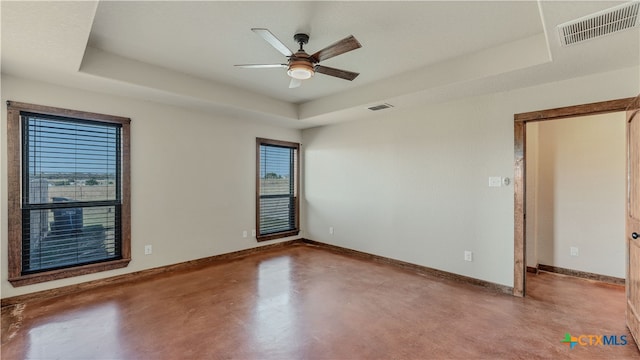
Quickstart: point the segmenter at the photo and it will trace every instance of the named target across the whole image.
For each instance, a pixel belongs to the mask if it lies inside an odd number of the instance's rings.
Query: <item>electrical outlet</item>
[[[243,238],[247,238],[248,234],[248,233],[245,229],[242,234]]]
[[[144,250],[145,255],[151,255],[152,253],[152,245],[145,245]]]
[[[254,228],[251,232],[251,236],[254,237],[256,237],[256,231]]]
[[[464,251],[464,260],[469,262],[473,261],[473,253],[470,251]]]
[[[329,234],[333,235],[334,233],[334,228],[333,227],[329,227]]]
[[[575,257],[579,256],[579,251],[578,247],[570,247],[570,255]]]

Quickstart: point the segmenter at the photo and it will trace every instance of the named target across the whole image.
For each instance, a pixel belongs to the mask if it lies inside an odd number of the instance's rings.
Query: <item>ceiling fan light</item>
[[[305,62],[298,62],[291,65],[286,73],[290,76],[295,79],[303,80],[311,78],[314,74],[313,67],[309,64]]]

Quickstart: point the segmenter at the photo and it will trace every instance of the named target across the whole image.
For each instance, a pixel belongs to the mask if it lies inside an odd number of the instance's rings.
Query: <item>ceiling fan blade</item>
[[[341,40],[318,51],[311,56],[317,63],[330,58],[359,48],[362,46],[354,36],[351,35]]]
[[[302,82],[300,79],[298,79],[292,78],[289,85],[289,88],[297,88],[301,86]]]
[[[236,66],[234,67],[249,68],[281,68],[285,67],[285,68],[289,65],[285,64],[238,64],[233,66]]]
[[[293,52],[273,34],[267,29],[261,28],[251,28],[252,31],[260,36],[276,49],[284,55],[289,56],[293,55]]]
[[[354,72],[324,66],[316,65],[314,69],[315,72],[327,75],[332,76],[351,81],[355,79],[359,74]]]

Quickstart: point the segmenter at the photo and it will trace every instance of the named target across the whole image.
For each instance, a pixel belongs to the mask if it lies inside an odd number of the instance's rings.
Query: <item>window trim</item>
[[[256,195],[256,239],[258,242],[294,236],[298,235],[300,231],[300,167],[301,158],[300,149],[300,144],[292,142],[262,138],[256,138],[256,187],[255,191]],[[295,149],[297,152],[297,162],[296,164],[294,184],[295,191],[294,195],[295,199],[295,229],[281,232],[264,235],[260,235],[260,145],[270,145],[286,147]]]
[[[39,283],[115,269],[126,267],[131,260],[131,246],[130,167],[130,119],[122,117],[25,103],[11,101],[7,101],[7,176],[8,198],[8,281],[15,287]],[[122,228],[121,247],[122,255],[121,259],[41,272],[22,276],[22,241],[21,176],[22,160],[21,127],[20,117],[21,112],[25,112],[97,121],[107,123],[116,123],[122,125],[121,154],[121,222]]]

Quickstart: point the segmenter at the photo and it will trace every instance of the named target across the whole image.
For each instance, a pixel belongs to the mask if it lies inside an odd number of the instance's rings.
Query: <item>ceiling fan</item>
[[[300,33],[294,35],[294,40],[301,46],[295,54],[274,35],[268,29],[260,28],[252,28],[251,30],[260,36],[277,50],[288,58],[287,64],[240,64],[234,66],[245,68],[288,68],[287,73],[291,78],[289,88],[295,88],[300,86],[303,80],[311,78],[316,73],[332,76],[351,81],[355,79],[359,74],[354,72],[318,65],[322,61],[359,48],[363,46],[351,35],[310,55],[304,51],[303,45],[308,43],[309,39],[308,34]]]

